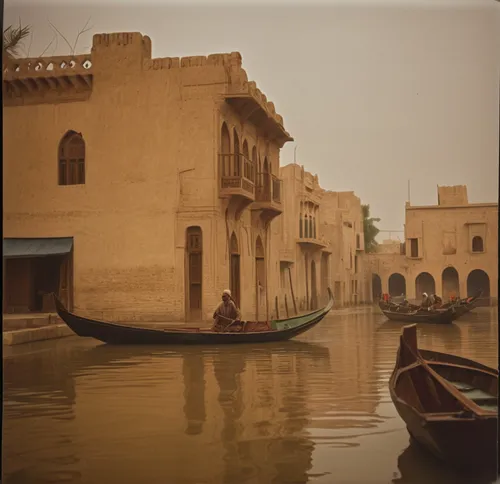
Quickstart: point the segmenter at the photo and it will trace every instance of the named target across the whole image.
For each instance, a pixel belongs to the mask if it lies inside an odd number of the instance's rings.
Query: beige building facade
[[[52,310],[50,292],[57,292],[69,307],[81,314],[116,321],[209,320],[224,288],[230,287],[246,318],[268,318],[272,303],[279,290],[279,260],[272,229],[283,210],[279,160],[280,148],[291,139],[271,101],[248,79],[239,53],[179,58],[151,59],[151,39],[138,33],[95,34],[90,55],[14,60],[4,66],[4,311],[21,313]]]
[[[295,305],[298,311],[314,309],[325,303],[328,297],[327,288],[330,287],[334,294],[336,306],[342,306],[370,301],[369,273],[364,263],[364,243],[363,220],[360,199],[351,192],[334,192],[323,189],[319,184],[318,177],[306,171],[302,165],[290,164],[281,168],[280,172],[284,187],[284,212],[276,224],[274,238],[278,241],[280,261],[280,308],[287,310],[284,306],[285,294],[290,313],[295,297]]]
[[[372,275],[372,292],[374,299],[384,292],[395,296],[404,294],[410,299],[420,299],[423,292],[441,294],[446,300],[451,296],[467,297],[482,289],[485,303],[496,303],[498,296],[498,203],[469,203],[466,186],[438,186],[438,204],[430,206],[412,206],[407,201],[405,209],[405,244],[382,244],[383,250],[367,257]]]

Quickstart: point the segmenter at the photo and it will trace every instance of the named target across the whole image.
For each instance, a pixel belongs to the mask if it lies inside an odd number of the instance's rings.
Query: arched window
[[[478,236],[474,236],[472,240],[472,252],[483,252],[484,250],[484,246],[482,237]]]
[[[61,140],[59,147],[59,160],[58,164],[59,178],[59,185],[66,185],[85,184],[85,143],[81,134],[73,131],[68,131]]]

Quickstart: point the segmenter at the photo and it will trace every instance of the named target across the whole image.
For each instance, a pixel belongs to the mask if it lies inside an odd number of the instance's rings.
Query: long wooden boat
[[[88,319],[69,312],[55,294],[53,295],[57,312],[60,318],[78,335],[82,337],[91,337],[109,344],[154,344],[158,345],[189,344],[220,344],[259,343],[280,341],[292,338],[310,329],[320,322],[328,313],[332,309],[334,300],[331,291],[328,287],[329,300],[326,306],[310,313],[286,319],[267,321],[244,321],[230,325],[228,330],[223,332],[216,332],[211,329],[189,328],[150,329]]]
[[[446,310],[453,307],[454,309],[451,320],[456,320],[473,309],[478,305],[482,292],[480,289],[473,297],[463,298],[455,302],[446,303],[437,308],[440,310]],[[403,314],[418,314],[419,316],[428,314],[428,311],[421,308],[421,306],[411,304],[405,305],[391,301],[386,303],[385,301],[381,300],[379,302],[379,307],[383,312],[388,311],[392,313]],[[407,319],[402,322],[427,322],[429,321],[409,320]],[[389,317],[389,319],[396,320],[401,320],[397,315],[393,315],[393,317]],[[435,322],[431,320],[430,322]]]
[[[424,323],[447,324],[451,324],[455,318],[455,310],[453,306],[447,308],[430,310],[424,309],[411,310],[407,312],[398,310],[388,309],[382,310],[383,314],[390,320],[408,323]]]
[[[412,438],[439,458],[459,467],[496,470],[497,456],[498,384],[498,371],[469,359],[428,350],[418,350],[416,324],[403,328],[395,367],[389,381],[389,389],[392,400],[400,416],[405,423]]]

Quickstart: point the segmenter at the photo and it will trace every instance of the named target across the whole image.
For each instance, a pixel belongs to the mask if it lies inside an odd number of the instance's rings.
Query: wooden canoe
[[[390,395],[399,415],[405,423],[412,438],[436,456],[459,468],[496,470],[497,454],[498,384],[498,371],[494,369],[465,358],[432,351],[418,349],[416,325],[414,324],[403,328],[395,367],[389,381]]]
[[[447,317],[436,318],[432,317],[427,319],[424,317],[429,315],[429,311],[426,310],[417,305],[412,304],[404,305],[391,301],[387,303],[381,299],[379,302],[379,307],[383,312],[388,311],[387,319],[404,322],[436,322],[434,319],[438,320],[437,322],[449,322],[456,320],[476,307],[482,294],[482,291],[478,291],[473,297],[464,298],[452,303],[446,303],[440,306],[437,311],[447,310],[453,308],[451,316],[451,321],[447,321]],[[407,318],[400,318],[399,314],[415,314],[419,319],[409,317]]]
[[[329,300],[326,306],[318,310],[288,319],[255,322],[251,321],[243,321],[231,326],[229,331],[217,332],[210,329],[190,328],[176,329],[150,329],[88,319],[69,312],[55,294],[53,295],[57,312],[60,318],[78,335],[82,337],[91,337],[109,344],[153,344],[160,345],[191,344],[226,344],[274,342],[290,339],[310,329],[320,322],[328,313],[332,309],[334,300],[331,291],[328,287]]]
[[[430,310],[425,309],[411,310],[407,311],[395,309],[383,309],[382,311],[385,316],[390,320],[408,323],[423,323],[446,324],[452,323],[455,317],[455,308],[452,306],[447,308]]]

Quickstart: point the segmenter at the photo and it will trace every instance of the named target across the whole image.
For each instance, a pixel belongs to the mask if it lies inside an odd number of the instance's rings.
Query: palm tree
[[[367,205],[362,205],[363,223],[365,243],[365,252],[375,252],[378,245],[377,241],[375,239],[380,230],[373,224],[376,222],[380,222],[381,218],[370,218],[370,207],[367,203]]]
[[[22,27],[21,23],[19,23],[19,27],[15,28],[12,25],[6,28],[3,33],[3,59],[16,57],[18,54],[18,50],[20,46],[22,41],[28,36],[29,36],[31,31],[30,26],[26,26]]]

